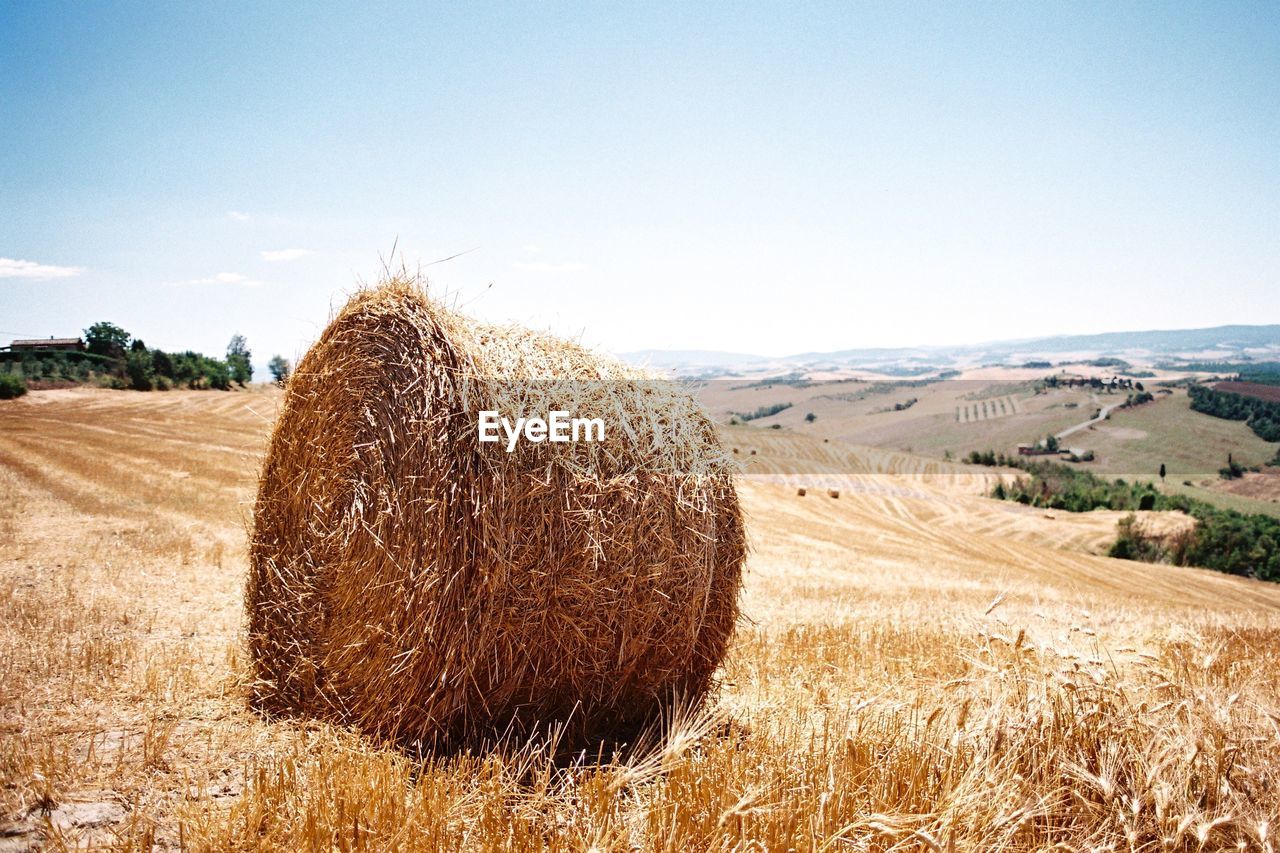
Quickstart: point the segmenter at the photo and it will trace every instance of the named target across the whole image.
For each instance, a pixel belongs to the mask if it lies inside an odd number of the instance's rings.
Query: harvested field
[[[531,747],[449,758],[418,757],[328,722],[266,719],[248,709],[252,676],[241,619],[249,517],[257,469],[275,414],[278,394],[38,392],[0,406],[0,822],[7,847],[96,843],[127,849],[864,849],[1044,850],[1060,844],[1073,849],[1271,850],[1280,806],[1280,588],[1203,571],[1116,561],[1090,554],[1109,521],[1025,511],[978,496],[998,471],[961,475],[943,462],[748,429],[730,432],[728,442],[759,451],[739,487],[753,548],[744,585],[744,621],[728,654],[712,713],[675,719],[654,750],[566,765]],[[840,500],[798,500],[795,485],[770,480],[792,476],[847,477]]]
[[[1273,385],[1261,383],[1229,381],[1225,382],[1219,382],[1213,385],[1216,390],[1243,395],[1273,402],[1280,402],[1280,385]]]
[[[1231,480],[1216,480],[1211,487],[1218,492],[1270,503],[1280,503],[1280,466],[1267,466],[1257,472],[1247,471],[1241,477]]]

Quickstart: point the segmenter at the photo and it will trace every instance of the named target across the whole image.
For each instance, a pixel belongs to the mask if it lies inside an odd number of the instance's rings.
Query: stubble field
[[[647,749],[568,762],[537,745],[455,757],[413,757],[324,723],[265,720],[248,710],[241,599],[256,469],[279,397],[273,392],[225,393],[40,392],[0,407],[0,850],[88,845],[129,848],[352,850],[467,849],[859,850],[1272,849],[1280,795],[1280,587],[1205,572],[1115,561],[1098,555],[1115,518],[1044,513],[979,497],[999,473],[747,428],[726,435],[743,463],[742,494],[752,542],[739,629],[716,701],[705,713],[677,715]]]

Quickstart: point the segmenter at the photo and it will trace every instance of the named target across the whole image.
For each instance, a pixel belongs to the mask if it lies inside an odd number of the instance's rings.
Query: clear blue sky
[[[410,266],[475,248],[474,252],[428,269],[434,283],[483,317],[554,329],[608,349],[703,348],[775,354],[877,345],[951,343],[1052,333],[1280,321],[1280,7],[1274,4],[1094,3],[635,5],[388,6],[287,4],[5,3],[0,1],[0,342],[25,334],[73,334],[97,319],[114,320],[154,346],[221,351],[234,331],[246,334],[258,360],[303,350],[358,278],[373,279],[395,240]]]

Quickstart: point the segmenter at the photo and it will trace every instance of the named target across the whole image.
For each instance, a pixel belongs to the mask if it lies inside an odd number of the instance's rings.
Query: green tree
[[[1245,468],[1234,461],[1232,454],[1228,453],[1228,463],[1227,467],[1220,469],[1219,473],[1222,478],[1228,480],[1237,479],[1243,476],[1245,472]]]
[[[243,335],[234,334],[227,348],[227,367],[231,379],[242,386],[246,385],[252,378],[251,352]]]
[[[284,386],[291,372],[291,366],[290,361],[277,354],[269,360],[268,367],[277,385]]]
[[[208,387],[220,390],[230,390],[232,378],[227,362],[202,356],[202,376]]]
[[[144,347],[131,349],[126,358],[126,372],[132,389],[142,391],[148,391],[152,390],[154,383],[153,363],[151,355]]]
[[[1161,463],[1159,470],[1159,476],[1163,483],[1165,479],[1167,471],[1165,463]]]
[[[1045,444],[1045,448],[1050,452],[1056,452],[1059,448],[1059,442],[1056,436],[1050,434],[1046,437]]]
[[[807,423],[811,423],[815,421],[817,416],[814,413],[810,412],[805,415],[805,420]]]
[[[163,376],[171,380],[175,378],[174,371],[174,365],[172,357],[164,351],[156,349],[151,351],[154,371],[157,376]]]
[[[118,326],[109,322],[103,321],[94,324],[83,331],[88,352],[98,355],[116,359],[123,359],[131,338],[130,334]]]

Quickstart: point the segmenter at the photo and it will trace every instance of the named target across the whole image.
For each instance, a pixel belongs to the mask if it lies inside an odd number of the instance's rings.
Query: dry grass
[[[897,474],[869,458],[864,489],[844,483],[839,501],[798,499],[793,484],[745,481],[740,490],[753,543],[742,604],[747,617],[725,661],[723,690],[712,712],[675,720],[654,749],[565,763],[534,747],[422,761],[326,722],[268,722],[246,709],[250,675],[241,626],[241,594],[247,563],[245,517],[276,396],[264,394],[41,392],[0,408],[0,827],[0,849],[97,843],[129,849],[564,849],[1089,850],[1273,850],[1280,798],[1280,589],[1205,572],[1118,562],[1079,552],[1076,540],[1052,537],[1062,518],[994,525],[974,482],[949,485],[901,457]],[[759,444],[761,465],[780,464],[770,447]]]

